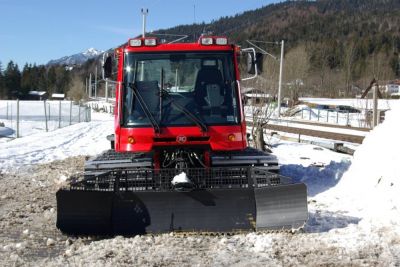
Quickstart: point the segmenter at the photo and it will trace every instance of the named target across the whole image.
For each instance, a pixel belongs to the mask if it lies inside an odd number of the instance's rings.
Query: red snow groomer
[[[301,227],[307,219],[307,191],[304,183],[293,183],[290,178],[279,175],[278,161],[274,155],[248,147],[244,112],[240,91],[240,78],[237,56],[241,53],[251,54],[247,68],[257,71],[255,50],[242,50],[237,46],[229,44],[226,37],[202,36],[197,43],[160,43],[155,37],[130,39],[126,45],[117,49],[114,57],[108,57],[104,64],[105,76],[110,78],[114,58],[117,62],[117,81],[115,115],[115,134],[112,139],[112,149],[86,162],[84,175],[75,179],[66,187],[57,191],[57,226],[61,231],[71,234],[120,234],[129,235],[175,231],[229,232],[246,230],[296,228]]]

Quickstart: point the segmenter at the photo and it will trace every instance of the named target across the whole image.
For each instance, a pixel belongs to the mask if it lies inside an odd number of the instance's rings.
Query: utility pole
[[[142,37],[145,38],[146,24],[146,17],[148,13],[148,9],[143,9],[142,7],[141,11],[143,20],[142,25],[143,29],[142,27]]]
[[[88,92],[88,79],[89,78],[85,77],[85,84],[86,94],[89,95]]]
[[[95,70],[95,85],[94,83],[95,91],[95,98],[97,98],[97,65],[96,63]]]
[[[378,124],[378,93],[379,87],[378,83],[376,83],[373,90],[373,128],[375,128]]]
[[[106,102],[108,102],[108,78],[105,78],[105,94]]]
[[[89,98],[93,97],[92,96],[92,75],[90,72],[89,79]]]
[[[284,47],[284,40],[282,40],[281,43],[281,50],[280,67],[279,79],[278,94],[278,118],[280,117],[281,109],[281,97],[282,83],[283,69],[283,65]]]

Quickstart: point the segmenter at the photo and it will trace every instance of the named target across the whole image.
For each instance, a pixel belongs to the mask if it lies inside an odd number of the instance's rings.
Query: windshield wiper
[[[170,101],[171,105],[184,114],[190,119],[200,128],[202,132],[207,132],[208,130],[206,125],[198,118],[191,112],[189,110],[177,103],[175,103],[175,101],[171,96],[169,92],[163,89],[161,91],[161,96],[163,97],[167,97]]]
[[[149,120],[152,125],[153,129],[154,129],[155,133],[159,134],[161,131],[159,126],[156,120],[155,120],[148,107],[144,100],[140,94],[137,88],[134,83],[129,83],[128,85],[137,99],[144,112],[146,116]]]

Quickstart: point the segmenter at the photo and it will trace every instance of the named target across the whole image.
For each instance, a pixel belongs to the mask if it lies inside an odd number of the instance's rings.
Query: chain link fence
[[[0,101],[0,137],[16,138],[30,135],[37,132],[44,131],[51,131],[74,124],[82,122],[87,122],[91,121],[91,108],[80,103],[75,103],[71,101],[23,101],[15,100],[13,101]]]

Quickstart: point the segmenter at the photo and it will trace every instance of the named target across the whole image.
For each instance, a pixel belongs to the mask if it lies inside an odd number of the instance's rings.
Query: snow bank
[[[273,153],[278,157],[281,168],[281,174],[290,177],[295,181],[301,181],[307,185],[308,195],[312,197],[336,185],[341,178],[343,174],[347,170],[351,163],[351,156],[337,153],[321,147],[302,143],[297,143],[281,141],[273,146]]]
[[[363,143],[356,151],[350,167],[335,187],[316,197],[322,201],[330,200],[330,208],[338,210],[347,210],[355,215],[376,225],[394,224],[400,227],[400,125],[399,121],[400,115],[400,101],[396,103],[392,102],[392,110],[387,112],[385,121],[374,129],[365,139]]]

